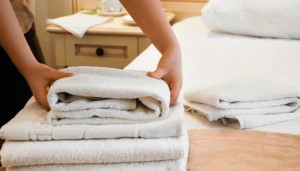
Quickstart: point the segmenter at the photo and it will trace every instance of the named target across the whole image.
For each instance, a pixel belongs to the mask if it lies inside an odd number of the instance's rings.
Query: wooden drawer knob
[[[104,54],[104,50],[101,48],[97,48],[96,51],[97,56],[103,56]]]

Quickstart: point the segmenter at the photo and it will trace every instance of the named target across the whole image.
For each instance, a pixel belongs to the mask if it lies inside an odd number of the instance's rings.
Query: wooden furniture
[[[141,30],[136,26],[123,23],[121,17],[114,17],[113,21],[91,29],[89,29],[85,36],[81,39],[74,36],[59,27],[53,26],[48,26],[46,31],[50,32],[54,40],[54,52],[56,66],[62,68],[68,66],[88,65],[97,66],[102,66],[119,68],[123,68],[128,64],[146,48],[150,43]],[[200,15],[201,13],[201,9],[208,0],[162,0],[162,5],[166,12],[167,18],[171,24],[191,16]],[[72,7],[73,13],[79,12],[83,10],[89,10],[97,8],[99,4],[99,0],[72,0]]]
[[[190,145],[188,163],[188,171],[227,171],[240,170],[259,171],[288,170],[299,170],[300,166],[300,136],[292,134],[259,131],[251,130],[241,130],[196,129],[192,130],[189,130],[189,141]]]
[[[175,17],[173,21],[172,19],[172,23],[179,21],[185,18],[193,16],[200,15],[202,7],[206,4],[208,0],[161,0],[162,5],[165,10],[166,8],[166,11],[171,12],[175,14]],[[92,9],[99,5],[99,0],[72,0],[73,8],[73,12],[77,12],[86,9]]]
[[[145,36],[141,29],[136,25],[127,23],[123,21],[122,16],[118,16],[116,17],[112,17],[112,21],[106,23],[89,29],[83,37],[79,38],[71,34],[58,26],[51,25],[47,27],[47,31],[51,33],[54,38],[54,44],[56,64],[60,68],[68,66],[80,66],[78,65],[96,66],[122,68],[128,64],[150,44],[150,41]],[[167,19],[170,23],[175,18],[175,13],[165,12]]]

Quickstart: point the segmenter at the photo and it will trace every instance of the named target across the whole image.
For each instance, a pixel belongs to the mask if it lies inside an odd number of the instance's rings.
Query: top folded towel
[[[83,37],[83,36],[89,28],[94,26],[102,24],[110,20],[110,18],[108,17],[103,17],[95,15],[91,15],[83,14],[77,13],[79,14],[75,14],[61,17],[53,19],[47,19],[47,24],[53,24],[59,26],[68,31],[74,35],[80,38]]]
[[[300,116],[299,105],[300,105],[299,92],[293,88],[273,81],[258,79],[246,79],[242,80],[239,80],[203,89],[191,90],[185,93],[185,105],[189,107],[190,109],[206,116],[211,121],[221,119],[226,125],[227,118],[231,119],[238,120],[240,129],[257,127],[268,124],[290,120]]]
[[[65,124],[102,124],[125,123],[134,123],[151,121],[167,117],[169,108],[170,92],[167,84],[162,80],[154,79],[147,76],[145,71],[125,70],[109,68],[81,66],[82,67],[70,67],[62,70],[74,73],[74,76],[57,80],[50,88],[48,94],[48,101],[51,109],[48,115],[48,123],[56,125]]]

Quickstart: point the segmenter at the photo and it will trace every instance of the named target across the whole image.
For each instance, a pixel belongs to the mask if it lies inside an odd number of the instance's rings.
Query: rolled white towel
[[[147,76],[145,71],[125,70],[109,68],[81,66],[82,67],[70,67],[63,70],[75,73],[74,76],[58,80],[49,88],[48,99],[51,109],[48,115],[48,122],[55,125],[64,124],[100,124],[123,123],[136,123],[152,121],[159,119],[165,119],[169,113],[170,92],[167,84],[162,80],[154,79]]]

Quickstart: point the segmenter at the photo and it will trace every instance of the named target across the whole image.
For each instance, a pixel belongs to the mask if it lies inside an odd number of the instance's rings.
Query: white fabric
[[[67,31],[80,38],[83,37],[83,36],[90,27],[96,26],[104,23],[110,20],[110,18],[108,17],[103,17],[95,15],[91,15],[76,13],[76,14],[65,16],[53,19],[47,19],[47,24],[52,24],[61,27]]]
[[[240,79],[228,81],[224,83],[209,87],[201,89],[195,89],[187,91],[184,95],[185,99],[191,102],[201,103],[213,106],[222,109],[244,109],[261,108],[265,108],[277,106],[286,106],[288,111],[286,112],[294,111],[300,104],[298,97],[300,96],[300,92],[293,88],[289,86],[273,81],[268,80],[256,79],[246,78],[248,79]],[[290,104],[295,104],[295,105],[288,105]],[[296,108],[292,107],[296,105]]]
[[[238,127],[241,129],[252,128],[269,124],[291,120],[300,117],[300,108],[299,110],[300,102],[300,92],[293,88],[273,81],[257,79],[242,79],[228,82],[218,85],[201,89],[195,89],[187,91],[184,96],[185,100],[185,105],[192,111],[206,116],[210,121],[222,119],[225,125],[227,123],[227,119],[233,119],[238,121]]]
[[[28,166],[40,165],[65,164],[101,164],[146,162],[150,162],[185,159],[189,145],[187,132],[185,129],[183,136],[174,138],[162,138],[150,139],[132,138],[114,139],[92,140],[81,140],[71,141],[67,140],[53,141],[7,141],[4,143],[0,153],[1,155],[1,164],[5,167]]]
[[[183,105],[180,103],[175,106],[170,108],[170,113],[167,119],[144,123],[128,124],[91,125],[57,125],[57,126],[47,123],[47,116],[48,112],[43,108],[32,98],[31,98],[23,109],[10,121],[0,129],[0,138],[7,140],[24,140],[22,141],[31,140],[59,140],[84,139],[107,138],[122,138],[126,137],[135,138],[149,138],[172,137],[177,137],[182,135],[183,123]]]
[[[296,0],[289,0],[287,1],[277,0],[218,0],[210,0],[207,4],[202,10],[202,15],[204,20],[206,24],[211,30],[216,31],[229,32],[229,33],[253,36],[266,37],[283,38],[287,38],[300,39],[300,22],[296,22],[300,20],[300,15],[299,11],[300,5],[300,1]]]
[[[243,78],[247,77],[260,78],[272,80],[289,85],[300,90],[300,81],[299,77],[300,69],[299,65],[300,63],[300,41],[295,40],[281,39],[257,38],[221,33],[211,32],[205,25],[201,16],[190,18],[175,24],[173,28],[182,48],[183,76],[183,84],[179,100],[183,103],[183,94],[188,90],[192,89],[209,87],[217,84],[221,84],[226,81],[237,78]],[[154,70],[161,56],[159,52],[152,44],[148,48],[126,67],[125,69]],[[205,128],[214,129],[234,129],[231,127],[225,126],[219,121],[210,121],[204,116],[195,115],[190,112],[186,111],[184,116],[185,124],[189,129]],[[290,121],[253,128],[255,130],[296,134],[300,134],[300,118]]]
[[[182,159],[178,160],[174,160],[157,162],[152,162],[132,163],[110,164],[91,164],[69,165],[51,165],[33,166],[15,167],[11,168],[7,168],[6,171],[71,171],[69,170],[76,171],[185,171],[186,169],[186,159]]]
[[[80,67],[70,67],[63,70],[75,74],[74,76],[65,78],[58,80],[51,85],[48,94],[48,101],[51,109],[48,115],[48,122],[55,125],[72,124],[101,124],[124,123],[138,123],[152,121],[160,119],[164,119],[168,116],[170,93],[168,86],[163,80],[154,79],[147,76],[145,71],[125,70],[99,67],[78,66]]]

